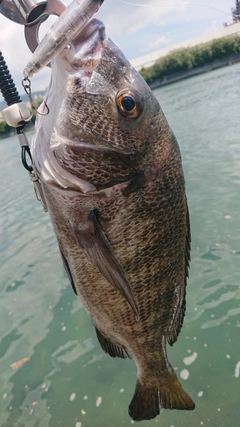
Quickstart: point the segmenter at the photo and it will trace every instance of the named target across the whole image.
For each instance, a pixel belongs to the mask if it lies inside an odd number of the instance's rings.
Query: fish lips
[[[91,19],[88,23],[74,39],[64,50],[60,55],[60,60],[63,60],[63,66],[66,72],[71,75],[80,79],[83,86],[85,86],[89,81],[93,72],[97,67],[102,56],[102,52],[104,48],[104,43],[107,38],[104,24],[100,21],[96,19]]]
[[[57,61],[57,65],[62,70],[69,85],[80,84],[81,88],[87,92],[92,93],[102,91],[102,85],[107,90],[108,85],[110,93],[114,87],[114,93],[119,85],[119,82],[123,80],[131,84],[135,83],[135,78],[128,73],[129,68],[132,68],[121,51],[107,36],[105,32],[105,25],[100,21],[96,19],[92,19],[88,23],[74,39],[62,52],[58,57]]]

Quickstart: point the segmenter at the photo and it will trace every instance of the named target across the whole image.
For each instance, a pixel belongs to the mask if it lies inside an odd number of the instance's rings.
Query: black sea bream
[[[65,50],[53,60],[51,82],[46,99],[50,112],[47,116],[38,116],[36,134],[33,143],[33,154],[34,168],[41,181],[47,205],[64,264],[73,288],[91,317],[101,346],[111,357],[134,358],[138,371],[136,389],[128,412],[135,421],[153,418],[159,414],[160,408],[179,409],[194,409],[194,403],[183,389],[167,357],[166,350],[166,340],[171,346],[176,341],[184,319],[186,278],[188,274],[190,243],[189,219],[181,160],[178,144],[157,101],[146,83],[110,39],[106,38],[104,25],[94,18]],[[43,103],[42,112],[46,109]]]

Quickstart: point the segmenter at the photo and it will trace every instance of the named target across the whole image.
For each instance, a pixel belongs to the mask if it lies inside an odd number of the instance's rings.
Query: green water
[[[111,427],[130,426],[132,422],[126,411],[135,387],[136,371],[134,363],[129,360],[113,359],[103,353],[98,343],[90,320],[70,287],[61,263],[55,238],[47,215],[36,200],[27,174],[20,164],[18,142],[16,137],[0,140],[0,233],[0,427]],[[184,387],[196,402],[196,408],[194,412],[162,410],[158,419],[138,424],[144,427],[151,427],[158,423],[163,427],[240,427],[240,421],[240,326],[240,140],[240,110],[239,105],[240,63],[162,88],[155,92],[180,143],[183,160],[191,218],[192,238],[192,260],[187,292],[187,311],[184,326],[177,343],[168,350],[170,360],[181,378],[183,370],[188,370],[188,379],[180,379]],[[29,358],[18,369],[13,370],[11,365],[24,358]]]

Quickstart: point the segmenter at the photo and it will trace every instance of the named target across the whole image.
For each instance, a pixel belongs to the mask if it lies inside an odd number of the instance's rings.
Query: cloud
[[[179,13],[183,13],[189,5],[190,0],[183,1],[181,0],[174,0],[172,4],[167,0],[162,0],[158,2],[155,0],[148,0],[147,3],[140,0],[133,3],[130,1],[122,2],[118,0],[110,0],[104,3],[100,11],[98,12],[98,16],[103,19],[108,29],[109,34],[118,34],[116,35],[122,34],[122,36],[135,33],[142,29],[146,28],[149,25],[163,25],[167,22],[171,22],[173,20],[179,19]]]
[[[159,49],[159,47],[170,44],[171,42],[171,38],[167,37],[163,35],[156,39],[148,43],[148,44],[145,49],[145,51],[151,51],[157,49]]]
[[[145,6],[142,0],[137,1],[140,5],[123,3],[117,0],[105,0],[97,16],[104,21],[107,29],[107,33],[120,48],[126,53],[129,58],[136,56],[147,50],[151,49],[151,42],[153,47],[159,43],[159,35],[152,34],[152,28],[154,25],[159,28],[168,21],[173,19],[177,19],[176,13],[186,8],[186,1],[184,1],[184,6],[182,6],[182,0],[174,0],[175,5],[168,6],[168,0],[161,0],[159,5],[157,0],[149,0]],[[24,27],[9,20],[0,14],[0,23],[1,33],[0,35],[2,51],[11,73],[15,80],[19,91],[22,93],[21,81],[23,77],[23,70],[31,57],[31,53],[26,44],[24,36]],[[49,72],[43,69],[33,80],[33,86],[35,82],[36,90],[42,90],[48,85],[49,77]],[[68,0],[66,2],[67,6],[72,1]]]
[[[219,29],[224,21],[231,21],[231,9],[235,4],[235,0],[120,0],[105,0],[96,16],[105,23],[107,35],[117,44],[129,59],[136,58],[146,52],[157,50],[163,45],[172,44],[198,36],[212,29],[213,21]],[[0,14],[0,31],[1,49],[20,92],[22,93],[21,81],[23,77],[23,70],[31,57],[31,53],[26,45],[23,26],[14,23]],[[33,77],[33,90],[41,90],[47,87],[49,80],[50,72],[46,68]],[[70,4],[72,0],[65,0],[66,5]]]
[[[1,51],[8,66],[10,73],[14,76],[14,80],[18,80],[18,90],[21,84],[21,80],[23,76],[22,72],[24,64],[28,61],[30,55],[28,50],[26,47],[24,39],[24,30],[23,26],[18,25],[10,21],[4,20],[2,18],[0,23],[1,29],[1,34],[0,38],[1,42]]]

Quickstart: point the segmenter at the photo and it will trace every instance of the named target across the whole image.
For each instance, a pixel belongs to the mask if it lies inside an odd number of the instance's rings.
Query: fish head
[[[35,140],[33,145],[35,166],[40,175],[47,167],[47,163],[52,176],[57,174],[50,170],[56,159],[63,168],[73,175],[89,180],[93,179],[93,173],[86,175],[86,169],[96,170],[98,157],[102,159],[101,168],[105,168],[104,164],[117,162],[112,157],[127,156],[128,165],[118,162],[118,169],[126,169],[135,162],[135,174],[139,165],[139,159],[158,139],[161,122],[166,122],[159,104],[148,86],[140,74],[134,69],[118,47],[106,36],[104,24],[96,19],[92,19],[78,35],[52,62],[52,77],[46,100],[50,113],[46,116],[39,117]],[[94,177],[94,185],[96,189],[114,182],[114,177],[109,177],[110,171],[102,184],[98,183],[98,177]],[[91,159],[97,159],[90,169],[84,162],[86,150],[91,151]],[[118,171],[123,180],[130,173]],[[52,160],[47,161],[46,157],[51,156]]]
[[[121,151],[130,152],[144,148],[147,142],[144,133],[159,110],[159,106],[148,86],[138,72],[133,68],[117,46],[106,36],[104,24],[94,18],[88,24],[72,42],[56,59],[53,69],[53,77],[55,81],[61,72],[61,86],[66,87],[65,100],[58,121],[59,131],[64,135],[82,139],[84,133],[88,142],[97,145],[101,144]],[[124,137],[124,133],[128,134],[128,138]]]

